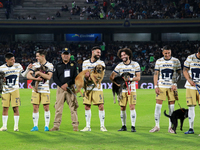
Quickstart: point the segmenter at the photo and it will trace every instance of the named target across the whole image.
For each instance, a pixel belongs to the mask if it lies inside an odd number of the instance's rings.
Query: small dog
[[[97,65],[95,68],[91,69],[87,69],[79,73],[75,79],[75,84],[77,89],[76,93],[77,93],[81,92],[80,93],[83,98],[83,95],[81,91],[81,88],[85,88],[84,89],[86,93],[86,88],[87,86],[93,84],[94,82],[94,84],[97,88],[97,83],[99,84],[98,89],[100,89],[102,80],[103,80],[104,75],[104,71],[105,67],[101,65]],[[92,82],[88,81],[84,81],[86,72],[90,71],[88,72],[90,72],[90,76],[92,80]],[[86,98],[92,90],[91,90],[89,91],[85,94]]]
[[[43,65],[40,66],[40,67],[35,70],[35,72],[38,71],[43,72],[41,73],[47,74],[48,70],[48,67],[47,67]],[[33,80],[31,83],[31,85],[34,91],[37,92],[38,92],[38,89],[39,81],[37,81]],[[45,83],[46,81],[46,79],[42,78],[42,82]],[[35,76],[35,78],[39,77],[40,76]]]
[[[116,103],[115,96],[115,92],[117,95],[117,97],[118,103],[119,101],[122,97],[122,89],[127,87],[126,86],[125,80],[126,80],[130,79],[130,75],[132,75],[128,72],[126,72],[122,74],[120,75],[122,76],[118,76],[114,78],[114,82],[112,85],[112,89],[113,95],[114,104]],[[118,87],[115,83],[118,83],[116,84],[120,84],[120,87],[119,85]]]
[[[166,111],[165,109],[164,114],[165,116],[170,118],[172,125],[172,129],[173,129],[176,135],[176,130],[178,123],[178,119],[180,119],[180,129],[182,132],[182,128],[184,120],[184,119],[188,117],[188,109],[180,108],[182,109],[179,109],[175,111],[174,110],[172,114],[170,117],[167,113],[166,115]]]
[[[5,74],[3,71],[0,71],[0,97],[1,99],[1,95],[3,90],[3,86],[4,82]]]

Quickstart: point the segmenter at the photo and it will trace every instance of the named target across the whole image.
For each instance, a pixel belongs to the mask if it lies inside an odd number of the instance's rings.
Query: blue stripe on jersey
[[[115,71],[118,75],[120,73],[114,70],[114,73]]]
[[[189,68],[191,67],[184,66],[184,67]]]
[[[155,71],[161,71],[159,69],[155,69]]]

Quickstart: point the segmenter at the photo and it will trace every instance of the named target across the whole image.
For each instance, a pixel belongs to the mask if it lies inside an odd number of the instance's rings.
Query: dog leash
[[[184,111],[181,106],[179,102],[178,103],[178,99],[176,100],[182,112],[184,113]],[[174,91],[174,95],[177,96],[178,96],[178,92],[176,91]]]
[[[76,97],[77,97],[72,90],[68,87],[66,88]]]
[[[132,94],[131,93],[131,82],[129,80],[129,86],[128,83],[126,80],[125,83],[127,87],[128,91],[128,95]],[[130,91],[129,89],[128,85],[129,87],[130,84]],[[122,77],[123,79],[125,78],[123,77]]]

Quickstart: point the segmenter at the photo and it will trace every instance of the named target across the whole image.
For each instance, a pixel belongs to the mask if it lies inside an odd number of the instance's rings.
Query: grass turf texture
[[[191,135],[186,135],[183,133],[189,129],[188,119],[185,120],[183,127],[183,131],[180,131],[179,126],[177,129],[177,134],[172,134],[168,133],[168,119],[163,113],[166,108],[168,114],[168,108],[166,100],[163,104],[161,113],[160,126],[161,128],[159,132],[153,133],[149,133],[149,131],[155,124],[154,120],[155,98],[155,93],[153,89],[137,89],[137,100],[136,111],[137,115],[136,124],[136,128],[137,132],[133,133],[131,131],[129,104],[127,108],[127,132],[118,132],[117,130],[121,128],[120,108],[117,104],[113,104],[113,100],[111,90],[104,90],[105,125],[108,131],[109,132],[101,132],[98,111],[98,106],[91,106],[92,111],[91,126],[92,132],[74,132],[72,128],[70,112],[67,103],[65,103],[60,131],[50,132],[44,132],[44,112],[42,104],[39,111],[40,115],[39,120],[39,132],[29,132],[33,126],[32,115],[33,108],[30,102],[31,94],[31,89],[20,89],[21,105],[19,108],[20,113],[19,128],[20,132],[14,132],[13,129],[14,125],[13,112],[11,108],[9,109],[8,126],[8,131],[0,132],[0,137],[1,150],[5,149],[26,150],[36,149],[45,150],[75,149],[114,149],[167,149],[199,149],[199,138],[200,130],[199,107],[196,105],[196,114],[194,127],[195,134]],[[85,127],[85,113],[84,106],[82,103],[82,98],[78,98],[79,106],[78,110],[79,126],[79,131]],[[50,107],[51,115],[50,128],[52,128],[55,114],[54,106],[56,95],[56,90],[51,90],[51,103]],[[179,89],[179,102],[183,108],[187,108],[185,97],[185,89]],[[177,102],[175,105],[175,109],[179,109]],[[2,108],[1,106],[0,111],[2,113]],[[0,116],[0,124],[2,118]]]

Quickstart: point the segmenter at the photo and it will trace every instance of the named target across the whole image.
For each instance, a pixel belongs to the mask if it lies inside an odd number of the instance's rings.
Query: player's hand
[[[194,81],[190,80],[187,81],[189,82],[191,86],[195,86],[196,85]]]
[[[40,77],[37,77],[36,80],[37,81],[41,81],[44,80]]]
[[[158,86],[156,89],[155,87],[155,92],[158,96],[160,93],[159,87]]]
[[[171,89],[172,91],[176,91],[177,90],[177,86],[176,85],[172,85]]]
[[[66,84],[68,83],[64,84],[60,87],[65,91],[67,91],[68,84]]]
[[[33,65],[32,63],[28,65],[27,68],[30,69],[34,66]]]
[[[85,78],[88,80],[91,80],[90,76],[90,72],[88,70],[85,74]]]
[[[115,81],[114,84],[116,84],[119,88],[121,85],[122,84],[117,84]]]
[[[6,78],[4,76],[3,82],[5,83],[6,82]]]
[[[36,71],[35,74],[35,76],[42,76],[40,74],[41,72],[40,71]]]

